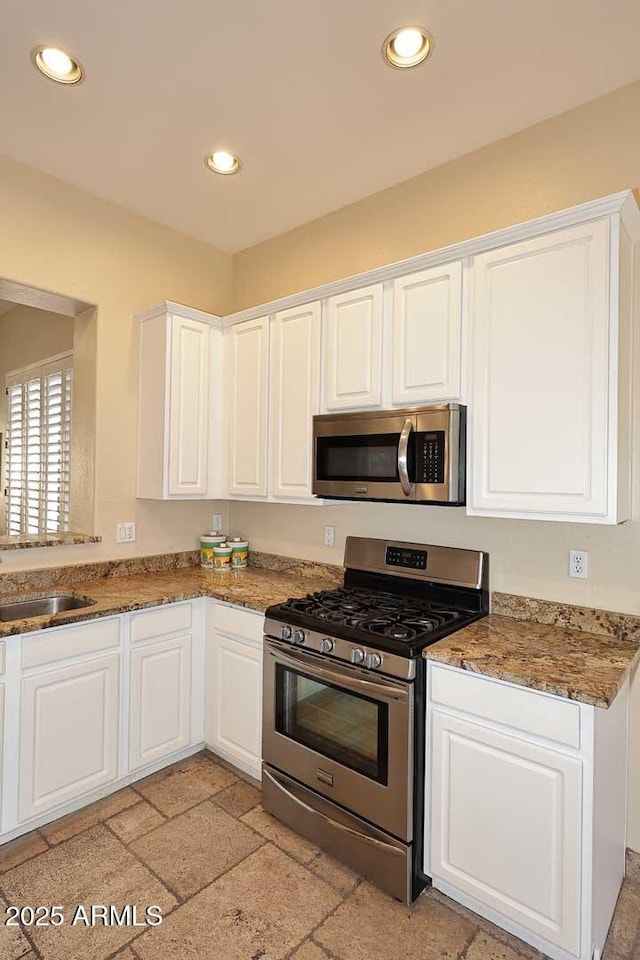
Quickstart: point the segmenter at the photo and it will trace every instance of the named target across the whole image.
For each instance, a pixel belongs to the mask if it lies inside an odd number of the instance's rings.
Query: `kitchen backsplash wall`
[[[640,523],[636,520],[620,526],[604,527],[594,525],[466,517],[463,509],[402,504],[348,503],[320,507],[312,506],[249,503],[236,501],[231,504],[231,530],[249,538],[252,549],[327,563],[342,563],[346,535],[388,538],[486,550],[490,553],[491,590],[640,615]],[[589,551],[589,578],[584,580],[569,579],[569,551],[572,547]],[[335,526],[335,547],[323,547],[324,525]]]

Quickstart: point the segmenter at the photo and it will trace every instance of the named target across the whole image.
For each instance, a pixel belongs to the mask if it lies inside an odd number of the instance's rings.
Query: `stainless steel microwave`
[[[313,494],[322,498],[432,503],[446,505],[464,505],[465,496],[466,407],[458,404],[440,404],[393,410],[321,415],[313,417]]]

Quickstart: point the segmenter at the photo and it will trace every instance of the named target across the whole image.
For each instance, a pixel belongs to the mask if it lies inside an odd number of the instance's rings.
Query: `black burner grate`
[[[334,590],[315,593],[300,599],[291,599],[282,604],[279,609],[283,615],[288,611],[304,615],[320,622],[341,625],[369,635],[385,637],[398,642],[419,641],[433,631],[455,622],[461,616],[458,611],[429,601],[358,588],[340,588]]]

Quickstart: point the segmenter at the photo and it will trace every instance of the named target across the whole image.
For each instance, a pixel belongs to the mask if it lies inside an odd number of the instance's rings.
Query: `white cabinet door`
[[[187,747],[190,742],[191,702],[191,635],[184,635],[132,648],[130,656],[131,669],[129,769],[135,770]]]
[[[392,400],[394,404],[410,405],[441,400],[456,400],[460,398],[461,384],[462,266],[461,261],[426,270],[396,279],[393,286],[393,347]]]
[[[471,366],[472,386],[468,513],[483,515],[615,521],[608,513],[609,444],[615,441],[609,434],[608,415],[617,405],[615,373],[610,373],[609,255],[609,222],[602,219],[480,255],[474,261],[471,319],[473,349]]]
[[[226,397],[229,407],[229,491],[232,495],[267,496],[267,446],[268,412],[267,376],[269,357],[269,317],[262,317],[232,326],[225,332],[227,348],[226,359],[228,382]]]
[[[59,668],[24,678],[21,685],[20,761],[19,784],[19,818],[21,822],[64,804],[115,780],[117,775],[119,709],[119,654],[111,654],[85,662]]]
[[[431,874],[492,910],[575,955],[580,953],[580,903],[582,803],[582,764],[580,759],[433,709],[432,717],[431,818]]]
[[[0,683],[0,771],[4,770],[4,715],[5,689],[4,683]],[[3,777],[0,775],[0,823],[2,823],[2,783]]]
[[[222,394],[221,377],[217,374],[222,365],[222,334],[220,318],[173,303],[161,302],[138,315],[139,337],[137,471],[137,497],[147,499],[211,499],[220,495],[221,449],[221,426],[220,405]]]
[[[325,381],[324,406],[327,411],[354,409],[380,406],[382,385],[381,369],[382,361],[383,284],[375,284],[352,292],[331,297],[327,302],[326,334],[324,346],[324,367]]]
[[[230,635],[216,629],[209,641],[207,675],[207,687],[205,729],[205,740],[208,746],[223,757],[256,777],[261,777],[262,681],[262,645],[250,639]]]
[[[271,475],[270,492],[273,497],[290,498],[311,497],[312,467],[312,416],[319,412],[319,383],[321,316],[320,302],[276,313],[272,325],[272,345],[270,371],[271,421],[270,443],[271,451]]]
[[[171,374],[169,420],[169,496],[206,495],[208,488],[210,380],[210,349],[211,329],[204,323],[175,315],[171,316]]]

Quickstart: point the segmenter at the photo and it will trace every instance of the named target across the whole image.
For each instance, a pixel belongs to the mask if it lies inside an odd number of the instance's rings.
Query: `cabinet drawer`
[[[461,671],[430,664],[431,674],[430,695],[433,702],[540,737],[557,742],[576,749],[580,749],[580,708],[577,703],[556,698],[524,688],[508,685]]]
[[[3,640],[0,644],[0,674],[4,674],[5,668],[5,643]]]
[[[60,661],[72,657],[88,654],[120,646],[120,620],[116,619],[97,620],[60,629],[53,629],[23,637],[21,666],[26,669]]]
[[[260,613],[241,610],[233,607],[221,604],[216,604],[214,612],[215,629],[250,640],[262,646],[264,625],[264,615]]]
[[[172,604],[133,614],[131,618],[131,642],[133,643],[168,634],[181,631],[190,631],[192,623],[192,605],[187,602],[182,604]]]

